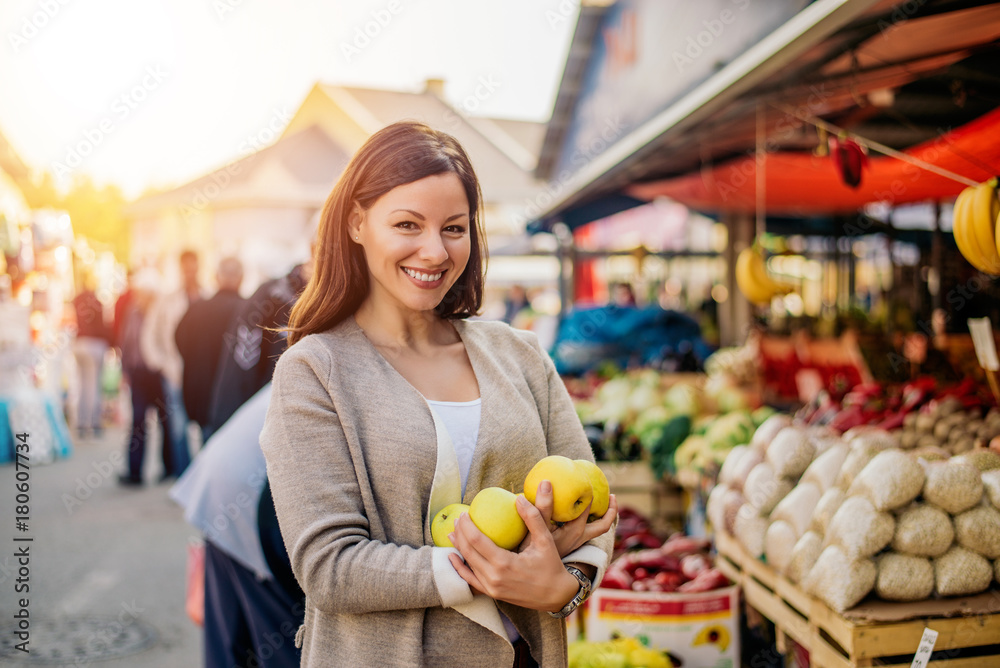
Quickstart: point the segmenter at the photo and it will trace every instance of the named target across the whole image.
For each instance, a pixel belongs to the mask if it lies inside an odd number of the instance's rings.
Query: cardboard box
[[[648,639],[649,646],[668,651],[683,661],[684,666],[704,668],[738,668],[740,663],[739,610],[739,586],[731,586],[703,593],[657,593],[598,588],[590,598],[586,622],[586,640],[591,641],[604,641],[621,636]]]

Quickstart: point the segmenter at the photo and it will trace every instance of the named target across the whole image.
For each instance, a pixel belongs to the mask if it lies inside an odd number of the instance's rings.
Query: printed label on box
[[[590,599],[586,623],[586,638],[590,641],[604,641],[621,636],[638,638],[655,648],[667,651],[683,661],[683,665],[710,668],[733,668],[739,665],[740,648],[739,627],[739,588],[734,586],[708,592],[691,594],[639,592],[599,588]]]

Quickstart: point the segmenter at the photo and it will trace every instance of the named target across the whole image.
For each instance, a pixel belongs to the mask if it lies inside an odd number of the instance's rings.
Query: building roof
[[[163,208],[188,206],[195,208],[203,208],[209,205],[215,209],[243,206],[316,206],[324,201],[337,177],[349,161],[349,155],[320,128],[314,125],[288,136],[283,136],[273,144],[183,185],[168,191],[144,196],[129,205],[127,212],[135,218],[153,214]]]
[[[561,218],[586,223],[598,202],[642,203],[654,184],[696,176],[754,154],[759,108],[763,110],[767,155],[811,153],[819,143],[814,127],[781,110],[794,109],[900,151],[912,147],[983,116],[998,105],[995,71],[1000,61],[1000,18],[996,3],[934,0],[918,3],[901,3],[896,0],[816,0],[736,59],[720,64],[721,68],[640,127],[632,130],[573,176],[560,198],[538,217],[541,229]],[[602,38],[601,23],[606,15],[596,10],[582,14],[539,165],[543,176],[550,177],[565,143],[562,134],[580,111],[575,101],[588,64]],[[717,209],[725,209],[725,202],[718,200]]]
[[[453,135],[467,151],[479,178],[485,201],[493,203],[519,203],[537,193],[539,185],[531,172],[536,159],[541,127],[533,128],[531,123],[467,117],[452,107],[428,87],[423,92],[405,92],[341,86],[320,83],[313,88],[285,130],[284,137],[312,124],[320,125],[350,153],[356,151],[371,134],[391,123],[403,120],[416,120]]]

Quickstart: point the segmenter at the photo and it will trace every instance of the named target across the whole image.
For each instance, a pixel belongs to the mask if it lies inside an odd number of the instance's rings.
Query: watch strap
[[[573,566],[566,565],[566,570],[580,582],[580,587],[577,593],[572,600],[567,603],[559,612],[548,612],[553,617],[559,619],[567,617],[583,603],[589,596],[592,590],[592,582],[589,577],[579,569]]]

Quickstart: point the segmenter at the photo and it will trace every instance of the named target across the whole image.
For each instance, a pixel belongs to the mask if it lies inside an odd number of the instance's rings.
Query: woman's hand
[[[596,521],[588,523],[587,519],[590,511],[590,506],[577,518],[560,526],[551,521],[553,502],[552,487],[550,481],[544,480],[539,485],[535,501],[535,506],[548,526],[557,547],[560,557],[564,557],[594,538],[602,535],[611,529],[617,517],[618,508],[616,499],[614,495],[610,496],[609,508],[603,517]],[[524,550],[532,539],[530,534],[519,549]]]
[[[484,593],[493,598],[531,609],[555,612],[559,610],[574,597],[579,588],[579,582],[566,571],[548,523],[536,507],[522,497],[517,497],[516,506],[529,531],[530,542],[517,553],[502,549],[476,527],[465,512],[455,521],[455,530],[449,537],[466,561],[454,554],[449,555],[452,564],[460,575],[476,593]]]

